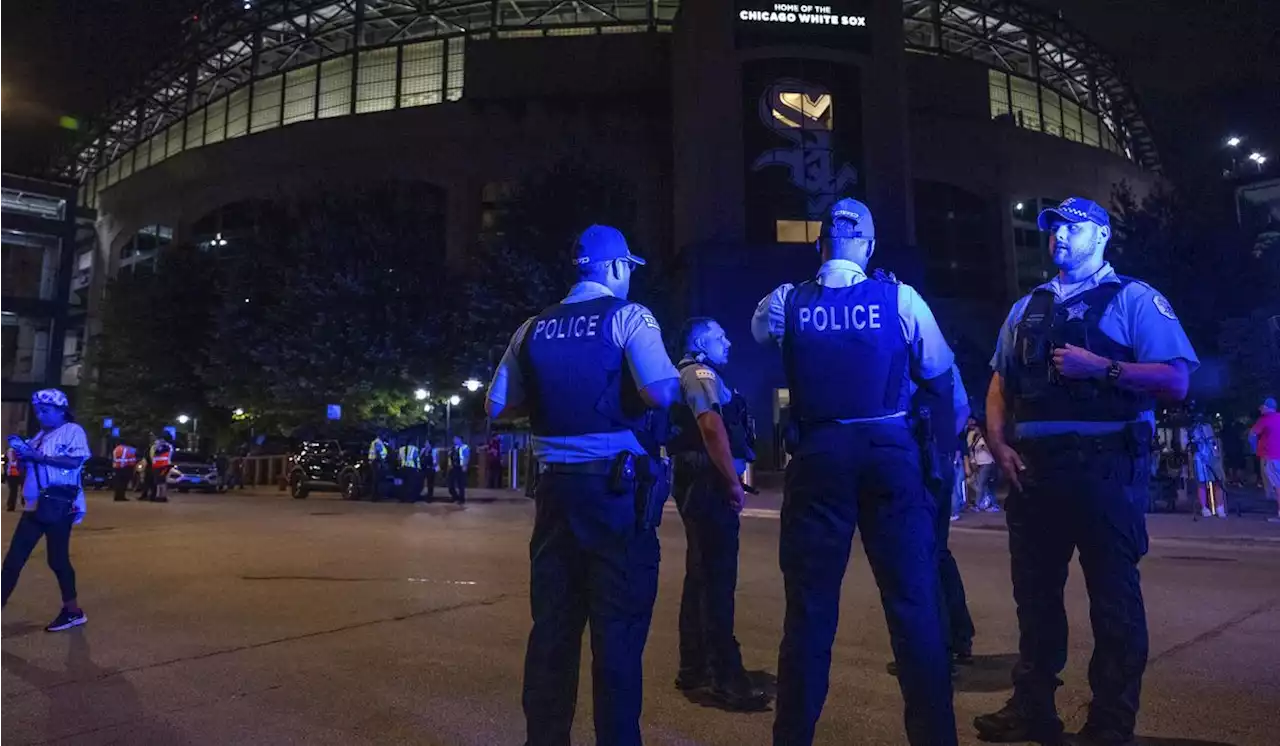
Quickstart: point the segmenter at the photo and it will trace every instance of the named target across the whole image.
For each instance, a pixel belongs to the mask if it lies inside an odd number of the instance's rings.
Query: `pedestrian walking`
[[[535,524],[530,542],[531,574],[530,599],[533,622],[525,660],[523,703],[527,727],[526,746],[568,746],[576,707],[582,634],[590,623],[595,742],[612,746],[641,745],[642,658],[657,590],[659,551],[656,529],[668,491],[664,466],[658,458],[658,441],[649,434],[647,408],[665,410],[678,399],[678,376],[664,348],[660,327],[648,308],[626,301],[633,269],[644,261],[631,254],[620,231],[598,224],[581,233],[573,251],[578,280],[564,300],[522,324],[516,331],[494,375],[487,397],[487,413],[496,419],[508,411],[527,411],[531,420],[532,448],[543,469],[537,487]]]
[[[1280,415],[1277,411],[1276,399],[1268,397],[1261,404],[1259,408],[1260,417],[1249,431],[1250,444],[1254,447],[1258,460],[1265,496],[1276,501],[1278,514],[1268,520],[1280,524]]]
[[[41,430],[28,442],[15,435],[9,437],[9,446],[26,466],[23,488],[24,511],[16,526],[3,562],[3,598],[0,605],[6,605],[32,552],[41,538],[45,538],[47,562],[57,579],[62,599],[62,608],[45,630],[54,632],[85,624],[88,618],[77,602],[76,574],[70,559],[70,543],[73,526],[82,521],[86,511],[85,495],[81,486],[81,471],[84,463],[91,455],[85,431],[75,422],[65,393],[55,388],[36,391],[31,401]]]
[[[925,490],[919,450],[908,426],[909,381],[919,384],[937,422],[953,424],[953,356],[930,309],[914,289],[886,276],[868,277],[865,270],[876,247],[874,220],[866,205],[848,198],[837,201],[823,220],[817,245],[823,262],[815,279],[797,285],[783,284],[760,302],[752,319],[753,336],[764,345],[780,345],[791,398],[791,423],[786,437],[789,453],[781,521],[780,554],[787,604],[778,668],[778,690],[773,737],[774,746],[811,745],[826,697],[841,589],[855,528],[861,528],[864,548],[880,590],[903,695],[906,738],[912,746],[951,746],[956,740],[949,658],[940,616],[935,501]],[[845,740],[858,743],[857,735],[845,734]]]
[[[1049,234],[1049,252],[1059,274],[1014,304],[997,341],[986,405],[989,449],[1012,487],[1006,503],[1013,588],[1020,631],[1019,660],[1013,671],[1014,693],[1003,709],[974,719],[980,739],[998,742],[1038,741],[1056,743],[1064,731],[1054,699],[1067,658],[1068,627],[1063,594],[1071,557],[1078,551],[1089,597],[1094,650],[1088,674],[1092,696],[1085,727],[1065,741],[1075,745],[1116,746],[1132,744],[1149,642],[1138,564],[1148,548],[1145,522],[1155,402],[1181,402],[1198,359],[1169,302],[1146,282],[1118,275],[1104,257],[1111,232],[1108,212],[1090,200],[1073,197],[1039,214],[1038,226]]]

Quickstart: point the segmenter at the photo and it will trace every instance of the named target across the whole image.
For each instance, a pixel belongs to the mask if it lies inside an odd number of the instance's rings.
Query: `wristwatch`
[[[1113,360],[1108,367],[1106,377],[1109,383],[1115,383],[1120,378],[1122,371],[1121,362]]]

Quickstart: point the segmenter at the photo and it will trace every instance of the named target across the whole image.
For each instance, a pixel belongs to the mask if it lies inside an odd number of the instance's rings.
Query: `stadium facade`
[[[813,272],[815,219],[838,194],[858,195],[875,210],[883,262],[925,291],[960,348],[990,346],[994,322],[1015,294],[1044,280],[1052,270],[1034,218],[1041,207],[1071,193],[1105,201],[1122,181],[1141,194],[1159,179],[1160,161],[1137,101],[1113,59],[1060,17],[1007,0],[830,0],[820,4],[748,0],[348,0],[344,2],[220,0],[190,18],[182,50],[107,112],[63,175],[81,181],[81,201],[98,211],[97,280],[150,262],[168,241],[225,239],[220,228],[227,206],[324,184],[350,186],[399,178],[438,186],[450,260],[462,262],[516,180],[568,157],[611,167],[633,188],[638,212],[633,240],[639,253],[683,254],[689,262],[687,311],[722,316],[732,337],[747,341],[746,315],[768,288]],[[777,362],[741,343],[735,368],[747,370],[746,392],[759,409],[785,410]]]

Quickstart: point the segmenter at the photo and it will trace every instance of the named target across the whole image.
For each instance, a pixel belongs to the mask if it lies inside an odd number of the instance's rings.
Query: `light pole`
[[[189,421],[193,426],[188,434],[189,446],[190,450],[198,451],[198,417],[191,417],[185,414],[180,414],[177,418],[178,424],[186,425]],[[192,447],[190,441],[194,441],[194,447]]]
[[[451,409],[461,403],[461,397],[455,394],[449,397],[446,401],[446,440],[450,443],[452,442],[451,421]]]

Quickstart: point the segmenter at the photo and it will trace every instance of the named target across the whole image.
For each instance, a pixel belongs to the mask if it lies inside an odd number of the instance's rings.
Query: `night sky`
[[[1230,131],[1249,135],[1250,143],[1280,160],[1280,2],[1269,0],[1064,0],[1058,4],[1039,0],[1040,7],[1061,8],[1065,17],[1119,59],[1137,88],[1170,175],[1186,178],[1212,172],[1221,139]],[[41,0],[8,7],[0,41],[0,68],[3,72],[3,167],[6,171],[39,169],[68,134],[55,126],[60,114],[87,119],[126,89],[177,44],[181,22],[197,4],[191,0]]]

